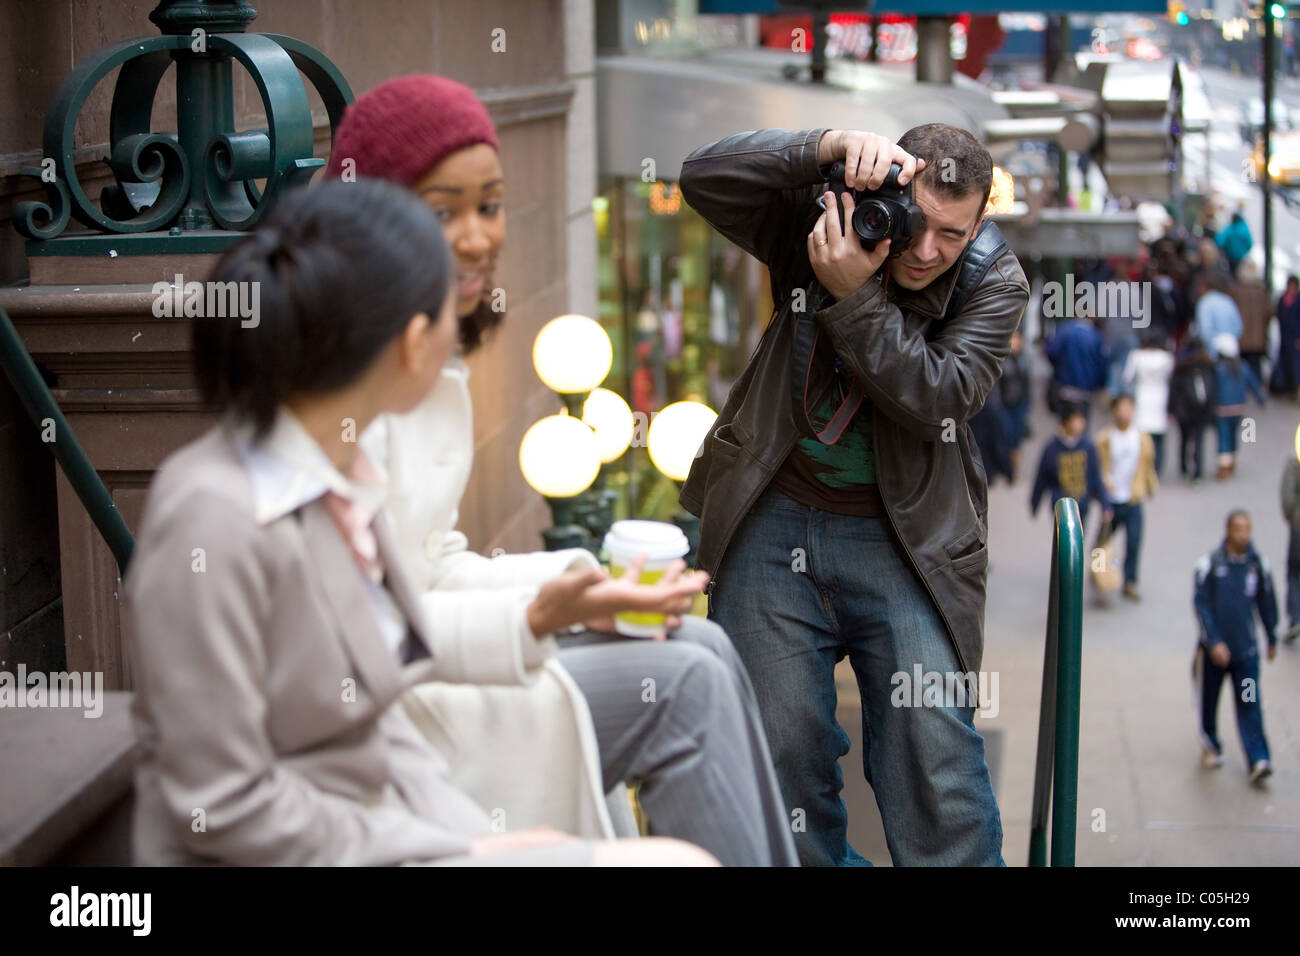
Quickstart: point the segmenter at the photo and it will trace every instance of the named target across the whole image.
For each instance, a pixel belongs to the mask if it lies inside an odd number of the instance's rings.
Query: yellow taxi
[[[1300,185],[1300,132],[1279,132],[1272,135],[1270,141],[1271,156],[1268,165],[1268,170],[1272,183],[1284,186],[1293,186]],[[1263,148],[1262,137],[1256,139],[1256,144],[1251,159],[1251,165],[1256,183],[1264,176]]]

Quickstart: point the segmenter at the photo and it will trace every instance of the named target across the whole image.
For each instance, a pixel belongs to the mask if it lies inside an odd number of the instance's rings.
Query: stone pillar
[[[916,78],[918,82],[953,83],[953,65],[951,55],[949,18],[945,16],[919,16],[917,23],[917,63]]]

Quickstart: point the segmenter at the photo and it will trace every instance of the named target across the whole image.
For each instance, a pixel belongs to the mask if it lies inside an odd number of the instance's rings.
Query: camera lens
[[[893,216],[891,211],[886,204],[878,200],[869,200],[856,210],[855,221],[855,228],[861,238],[869,240],[879,240],[887,237],[892,233]]]

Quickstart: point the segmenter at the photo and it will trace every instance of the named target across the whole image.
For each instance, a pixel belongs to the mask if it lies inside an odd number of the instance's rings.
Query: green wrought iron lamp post
[[[245,32],[258,12],[244,0],[162,0],[149,16],[162,35],[133,39],[105,48],[75,67],[64,81],[46,118],[41,167],[25,167],[20,171],[41,181],[47,200],[18,203],[14,211],[15,228],[29,239],[28,255],[108,255],[141,255],[220,252],[254,226],[282,189],[305,183],[324,161],[313,157],[313,125],[303,76],[317,89],[334,129],[353,94],[338,69],[316,49],[291,37]],[[75,163],[75,131],[79,114],[96,85],[115,70],[119,71],[112,91],[108,164],[116,182],[103,190],[97,207],[80,182]],[[235,62],[245,69],[255,84],[267,118],[266,128],[242,131],[235,128],[233,81]],[[177,130],[157,133],[152,128],[153,103],[164,73],[176,64]],[[74,219],[88,230],[64,234]]]
[[[333,132],[354,95],[339,70],[318,50],[292,37],[246,32],[258,12],[244,0],[162,0],[149,16],[162,35],[134,39],[106,47],[76,66],[64,80],[45,119],[40,165],[20,168],[20,174],[36,178],[46,197],[15,204],[13,225],[26,239],[27,256],[142,256],[221,253],[255,225],[283,189],[305,183],[324,161],[313,157],[313,123],[303,77],[313,85],[324,104]],[[54,421],[57,438],[50,445],[72,486],[125,572],[133,541],[104,484],[67,423],[6,311],[0,308],[0,364],[34,422]],[[77,172],[75,134],[80,113],[96,86],[114,71],[106,162],[115,179],[93,203]],[[234,63],[250,74],[268,118],[265,129],[236,130],[234,112]],[[177,130],[153,131],[153,104],[163,76],[172,64],[176,66]],[[85,229],[68,231],[73,219]]]

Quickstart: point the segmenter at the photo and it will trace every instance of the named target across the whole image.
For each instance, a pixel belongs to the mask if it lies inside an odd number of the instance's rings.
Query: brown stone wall
[[[334,62],[358,94],[392,76],[418,72],[441,72],[467,83],[483,96],[498,123],[507,183],[508,244],[496,280],[507,292],[508,317],[503,334],[471,359],[477,461],[461,513],[461,526],[477,550],[540,548],[539,531],[550,522],[543,502],[521,479],[517,459],[519,440],[533,421],[559,407],[531,370],[531,339],[545,321],[572,308],[570,250],[577,244],[586,255],[584,207],[589,211],[589,184],[574,179],[569,158],[574,143],[591,144],[590,129],[575,138],[572,125],[595,122],[585,106],[574,113],[574,89],[590,81],[591,16],[589,0],[365,0],[262,0],[252,31],[290,34],[315,46]],[[104,46],[130,37],[157,35],[148,17],[153,0],[0,0],[0,285],[21,283],[29,273],[21,239],[9,224],[14,202],[41,195],[32,182],[16,176],[19,166],[39,163],[45,112],[70,68]],[[5,492],[0,525],[0,631],[0,659],[55,666],[49,648],[60,649],[59,553],[53,464],[4,381],[0,378],[0,486]],[[112,86],[102,82],[83,110],[78,128],[79,176],[92,197],[108,179],[99,157],[106,153],[108,110]],[[261,104],[250,82],[237,83],[237,127],[253,128],[263,124]],[[166,75],[156,102],[154,130],[175,129],[175,77]],[[311,94],[320,157],[328,153],[328,126],[319,99]],[[64,576],[82,577],[95,571],[64,554]],[[505,52],[492,52],[493,29],[505,29]],[[159,434],[184,435],[182,427],[159,429]],[[64,580],[64,592],[86,582]],[[573,80],[575,62],[587,72]],[[165,410],[154,414],[185,415],[190,412]]]

